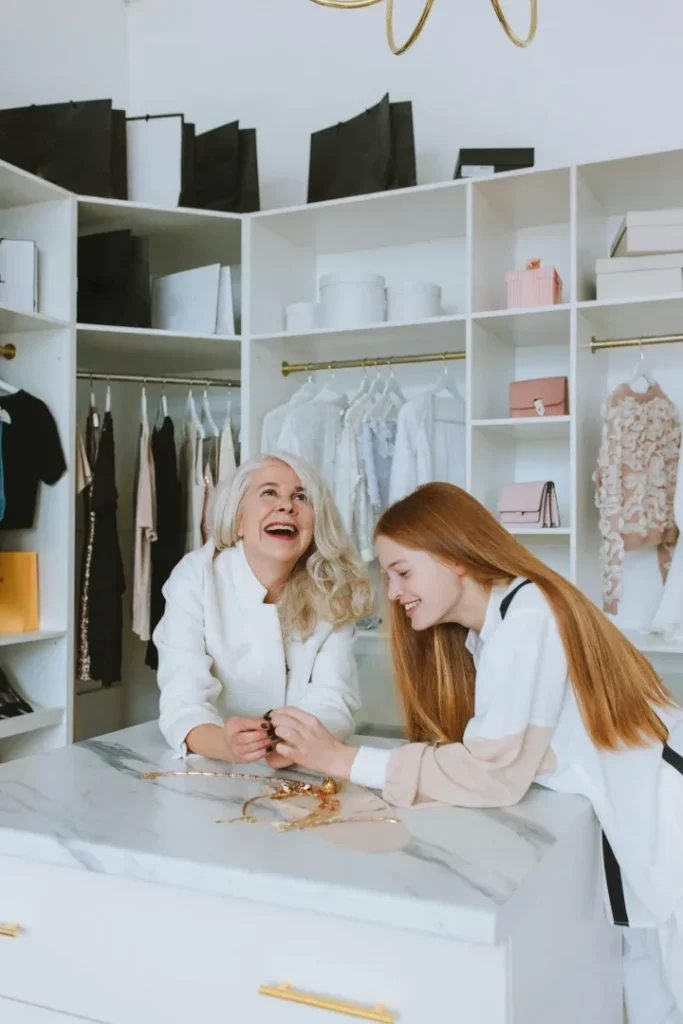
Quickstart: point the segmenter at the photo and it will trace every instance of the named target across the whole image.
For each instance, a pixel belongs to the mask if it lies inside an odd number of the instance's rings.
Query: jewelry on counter
[[[333,779],[327,776],[317,788],[312,783],[289,780],[280,780],[274,789],[268,785],[274,780],[266,779],[266,792],[250,798],[243,804],[241,817],[217,822],[218,823],[235,823],[241,821],[251,824],[258,824],[258,819],[247,813],[247,808],[256,801],[264,799],[270,799],[275,801],[288,799],[298,796],[312,796],[318,799],[318,809],[312,814],[323,815],[331,815],[336,813],[340,807],[339,801],[336,797],[338,790],[337,782]]]
[[[312,828],[328,825],[355,823],[379,823],[400,824],[400,819],[384,816],[365,817],[361,816],[345,816],[319,817],[319,812],[315,811],[305,817],[288,821],[272,823],[276,831],[282,832]]]
[[[224,771],[154,771],[143,774],[141,779],[153,781],[161,777],[205,777],[234,779],[259,782],[272,789],[250,798],[243,803],[241,816],[237,818],[218,820],[216,824],[243,822],[251,824],[258,824],[260,820],[246,813],[249,806],[260,799],[283,800],[298,796],[315,796],[319,806],[309,814],[293,820],[269,823],[279,832],[284,832],[311,829],[325,825],[356,823],[377,823],[400,824],[400,820],[392,817],[382,816],[367,817],[337,815],[341,805],[337,797],[339,790],[336,781],[330,777],[324,778],[318,786],[308,782],[298,781],[282,777]]]

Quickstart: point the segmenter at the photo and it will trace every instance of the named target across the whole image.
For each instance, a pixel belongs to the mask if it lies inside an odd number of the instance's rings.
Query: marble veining
[[[202,777],[163,777],[150,782],[140,779],[146,771],[184,770],[165,745],[154,722],[59,751],[16,761],[0,767],[0,854],[92,871],[306,910],[325,911],[341,916],[483,942],[495,941],[502,913],[533,890],[535,873],[544,860],[561,854],[563,843],[592,816],[589,805],[580,798],[561,796],[534,787],[519,806],[498,811],[435,807],[413,808],[399,812],[413,839],[398,853],[369,854],[327,842],[316,832],[277,833],[266,823],[273,818],[266,805],[259,812],[266,825],[216,824],[239,814],[243,800],[261,791],[258,782]],[[195,759],[190,767],[224,770],[226,766]],[[248,766],[247,770],[269,776],[266,765]]]

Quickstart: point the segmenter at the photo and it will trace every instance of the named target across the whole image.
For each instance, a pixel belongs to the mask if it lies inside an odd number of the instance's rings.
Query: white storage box
[[[597,296],[598,300],[629,298],[672,293],[683,290],[683,252],[651,256],[602,259],[596,260]]]
[[[311,302],[301,302],[288,305],[285,309],[285,330],[289,333],[307,333],[314,330],[317,326],[318,322],[318,304]]]
[[[320,280],[320,322],[322,327],[337,329],[360,327],[384,321],[386,317],[386,300],[385,281],[382,275],[366,272],[342,272],[323,275]]]
[[[387,320],[391,322],[412,322],[442,316],[441,300],[441,288],[438,284],[419,282],[404,282],[391,285],[387,287]]]
[[[683,208],[639,212],[629,212],[622,222],[615,236],[610,255],[618,257],[683,252]]]

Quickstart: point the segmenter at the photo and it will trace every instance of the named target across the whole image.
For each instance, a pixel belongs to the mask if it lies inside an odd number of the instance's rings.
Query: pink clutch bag
[[[502,524],[526,527],[558,528],[561,524],[554,482],[534,482],[509,484],[503,487],[499,496],[498,509]]]
[[[569,411],[568,394],[568,381],[566,377],[546,377],[535,379],[511,382],[509,386],[509,413],[511,418],[553,416],[567,415]]]

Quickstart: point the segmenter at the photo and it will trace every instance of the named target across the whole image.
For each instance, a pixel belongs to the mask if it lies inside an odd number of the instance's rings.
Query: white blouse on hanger
[[[463,400],[455,395],[444,397],[431,391],[420,395],[405,403],[399,414],[389,491],[390,503],[398,501],[423,484],[438,480],[465,487],[466,475],[466,442],[465,409]]]
[[[313,400],[295,404],[285,421],[278,438],[277,449],[301,456],[320,471],[330,487],[334,486],[336,455],[342,431],[343,417],[347,404],[346,397],[337,393],[329,388],[323,388]]]

